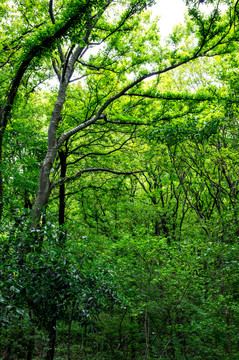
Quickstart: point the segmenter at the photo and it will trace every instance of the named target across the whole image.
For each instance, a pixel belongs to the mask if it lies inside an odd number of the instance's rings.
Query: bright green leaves
[[[227,11],[221,11],[220,3],[213,3],[213,8],[208,16],[204,14],[204,9],[197,5],[192,7],[189,11],[189,14],[193,21],[195,25],[196,29],[196,35],[199,41],[198,46],[199,51],[202,51],[208,55],[206,56],[214,56],[214,54],[222,54],[226,52],[230,51],[226,42],[230,42],[231,40],[237,41],[238,35],[235,26],[234,26],[237,21],[237,16],[236,11],[235,4],[230,4]],[[213,50],[217,49],[216,52]]]
[[[215,11],[208,15],[203,14],[195,1],[186,28],[176,27],[164,48],[161,43],[157,23],[151,23],[149,14],[140,12],[147,6],[145,1],[124,2],[121,7],[112,3],[59,0],[53,3],[54,18],[48,12],[48,0],[35,4],[30,1],[14,2],[16,8],[4,7],[4,15],[9,14],[12,23],[2,24],[0,29],[2,41],[1,66],[2,95],[8,94],[9,79],[13,79],[9,102],[11,117],[5,132],[2,171],[6,186],[2,244],[1,280],[4,329],[0,339],[7,337],[11,345],[22,346],[25,356],[30,347],[27,339],[34,339],[42,333],[50,337],[57,321],[68,334],[68,358],[70,358],[70,341],[71,325],[77,329],[75,347],[83,358],[157,358],[224,359],[230,356],[224,334],[229,334],[236,359],[235,341],[238,310],[237,301],[238,249],[235,244],[238,233],[238,135],[236,131],[238,112],[237,57],[233,54],[208,61],[199,58],[233,50],[227,43],[236,39],[237,31],[232,24],[234,18]],[[50,172],[41,172],[39,196],[47,190],[39,227],[32,231],[27,216],[34,201],[38,185],[39,168]],[[43,80],[52,75],[51,60],[56,63],[54,69],[60,83],[60,91],[38,87]],[[49,120],[54,131],[55,138],[46,138]],[[69,70],[67,81],[61,83],[61,76]],[[65,134],[71,132],[65,142],[57,142]],[[16,333],[21,330],[24,334],[19,341]],[[85,344],[91,336],[94,346]],[[63,207],[63,222],[59,215]],[[97,331],[93,336],[86,331]],[[47,149],[47,143],[56,147]],[[112,350],[106,355],[105,347]],[[59,111],[54,118],[53,109]],[[42,345],[41,357],[45,350]]]
[[[104,17],[98,22],[97,27],[101,30],[95,30],[92,36],[95,38],[91,40],[94,44],[96,42],[100,43],[106,39],[105,43],[97,54],[91,56],[89,62],[92,66],[88,68],[93,73],[97,68],[100,73],[104,70],[108,70],[108,73],[112,72],[118,77],[119,81],[123,81],[126,82],[128,75],[133,76],[139,75],[138,70],[146,72],[149,65],[155,62],[156,52],[160,48],[159,39],[157,33],[156,24],[150,24],[148,14],[138,15],[133,17],[134,14],[127,14],[127,10],[118,21],[116,24],[108,20]]]
[[[157,139],[164,143],[164,142],[169,146],[175,145],[186,141],[187,140],[197,143],[203,143],[208,141],[210,137],[216,134],[219,126],[219,119],[214,119],[210,120],[204,123],[199,121],[199,123],[196,118],[191,120],[188,118],[186,123],[184,122],[172,122],[168,124],[163,125],[158,131],[154,130],[152,136]]]
[[[18,108],[13,111],[12,123],[7,126],[4,142],[4,154],[3,170],[4,182],[6,186],[5,192],[6,204],[6,210],[12,212],[18,211],[22,208],[31,206],[37,187],[38,174],[40,165],[43,160],[46,149],[46,136],[44,132],[44,125],[46,118],[48,103],[44,100],[42,92],[42,98],[38,95],[29,96],[28,103],[22,102],[22,98],[19,96]],[[38,106],[41,107],[41,111],[36,110]]]

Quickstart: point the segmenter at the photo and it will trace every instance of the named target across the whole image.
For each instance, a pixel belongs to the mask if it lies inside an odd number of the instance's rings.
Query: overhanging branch
[[[34,58],[38,57],[41,53],[43,48],[51,48],[56,40],[60,39],[74,24],[79,17],[87,8],[89,4],[87,3],[83,5],[81,4],[79,7],[69,19],[60,27],[55,27],[55,32],[48,34],[48,33],[44,36],[40,42],[33,45],[25,55],[11,83],[9,91],[6,97],[6,103],[0,114],[0,126],[5,128],[7,124],[9,115],[22,79],[26,71]]]
[[[84,173],[89,172],[106,172],[111,173],[117,175],[133,175],[137,173],[143,173],[144,171],[145,170],[127,171],[120,171],[104,168],[98,167],[96,168],[89,168],[83,169],[76,173],[72,176],[63,178],[51,184],[51,189],[52,189],[57,186],[62,184],[63,183],[73,180],[79,177]]]
[[[147,93],[143,94],[137,93],[125,93],[124,96],[134,97],[149,98],[149,99],[173,101],[177,100],[182,101],[199,101],[199,102],[211,100],[213,99],[213,96],[202,96],[196,97],[195,95],[191,95],[191,96],[187,94],[188,95],[178,94],[161,94],[155,95]]]

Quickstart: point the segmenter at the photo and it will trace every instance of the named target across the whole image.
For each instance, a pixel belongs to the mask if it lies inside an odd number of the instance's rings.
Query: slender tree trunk
[[[119,332],[118,330],[119,336],[119,346],[121,349],[123,354],[123,358],[126,359],[127,359],[127,355],[125,349],[124,339],[122,335],[122,325],[127,312],[127,308],[126,307],[121,318],[121,320],[119,326]]]
[[[3,209],[3,196],[2,163],[2,144],[5,131],[7,124],[11,117],[11,111],[21,82],[33,59],[39,56],[43,48],[46,48],[50,49],[53,45],[55,40],[63,37],[72,26],[76,20],[80,18],[87,9],[89,5],[88,6],[88,2],[83,8],[81,3],[75,10],[71,17],[63,23],[61,27],[56,27],[56,28],[53,34],[46,34],[42,38],[42,42],[35,44],[31,47],[25,49],[26,51],[24,58],[21,62],[15,74],[11,80],[9,78],[10,86],[5,96],[5,105],[0,107],[0,221],[1,221]],[[35,216],[31,217],[33,221],[37,221],[39,216],[38,211]],[[73,71],[74,62],[70,71]],[[37,208],[34,209],[36,212]],[[37,202],[36,208],[38,204]]]
[[[75,300],[72,305],[71,312],[70,310],[69,317],[68,330],[67,347],[67,359],[70,360],[71,360],[71,329],[73,318],[75,304]]]
[[[65,185],[63,182],[60,186],[59,193],[59,226],[63,226],[65,222]],[[64,178],[66,175],[66,154],[64,151],[60,151],[59,153],[61,169],[61,178]]]
[[[231,360],[231,346],[230,329],[230,311],[227,307],[226,309],[226,304],[225,306],[225,315],[227,331],[227,351],[229,360]]]
[[[148,311],[148,306],[146,306],[144,319],[144,323],[145,337],[145,351],[144,360],[147,360],[149,355],[149,328]]]
[[[57,99],[52,112],[50,124],[48,130],[48,150],[45,158],[40,170],[39,185],[36,200],[33,206],[31,219],[32,221],[32,227],[35,228],[37,227],[41,218],[42,212],[44,208],[47,203],[51,192],[50,173],[54,163],[57,153],[58,149],[57,136],[57,129],[59,122],[61,119],[61,112],[65,101],[66,93],[68,82],[62,81],[60,87]]]
[[[130,340],[130,360],[136,360],[136,350],[135,341],[136,343],[135,336],[135,327],[136,325],[134,323],[133,318],[131,315],[129,320],[131,325]]]
[[[41,166],[40,173],[38,190],[36,199],[33,207],[31,216],[32,226],[33,229],[38,227],[41,218],[42,212],[48,201],[51,192],[50,173],[52,169],[59,148],[62,144],[57,137],[57,133],[58,125],[61,119],[61,114],[65,101],[66,97],[66,93],[69,82],[74,70],[74,65],[77,60],[85,48],[78,46],[72,56],[69,55],[62,72],[59,88],[57,99],[54,105],[48,130],[48,148],[46,156]],[[71,49],[74,50],[74,45]]]
[[[171,352],[172,356],[171,358],[174,360],[176,359],[175,354],[174,336],[173,329],[173,324],[171,316],[170,311],[168,311],[168,316],[169,320],[168,321],[170,328],[170,338],[165,348],[165,352],[167,349]],[[169,345],[170,343],[170,347]]]
[[[56,335],[56,317],[54,317],[52,321],[51,320],[49,335],[49,343],[48,345],[49,347],[47,351],[46,358],[44,359],[49,360],[54,360],[55,347]]]
[[[159,221],[160,220],[156,219],[155,224],[155,236],[160,236],[160,228]]]
[[[0,222],[1,222],[3,211],[3,204],[4,206],[3,199],[3,171],[2,169],[3,165],[2,152],[3,134],[3,129],[1,129],[0,134]]]
[[[60,234],[60,242],[64,245],[66,237],[65,228],[64,230],[65,218],[65,183],[60,184],[59,193],[59,210],[58,217],[59,227],[61,231]],[[67,157],[67,147],[65,153],[63,150],[59,152],[60,163],[61,167],[61,178],[65,178],[67,169],[66,161]]]

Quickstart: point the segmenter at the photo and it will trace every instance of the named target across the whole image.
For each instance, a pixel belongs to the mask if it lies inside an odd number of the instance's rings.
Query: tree
[[[26,36],[26,45],[24,49],[20,48],[23,54],[17,63],[15,72],[1,112],[2,137],[8,121],[8,117],[22,79],[34,59],[38,57],[47,50],[55,46],[58,50],[58,55],[52,54],[52,64],[59,81],[59,89],[49,125],[48,134],[48,150],[42,166],[37,197],[33,209],[32,221],[35,225],[39,222],[42,210],[48,201],[50,191],[50,171],[55,160],[58,149],[71,137],[83,129],[103,119],[108,119],[104,112],[113,106],[113,104],[127,94],[133,96],[131,89],[139,89],[140,84],[145,80],[172,70],[184,64],[203,56],[210,56],[228,51],[228,45],[237,39],[237,35],[232,25],[236,20],[236,4],[228,9],[230,16],[227,18],[218,11],[214,11],[210,16],[204,18],[194,6],[190,11],[195,23],[190,26],[195,26],[196,35],[199,39],[198,45],[189,51],[181,50],[167,50],[159,49],[155,40],[155,26],[136,42],[129,44],[130,32],[135,35],[135,30],[130,31],[138,22],[138,15],[146,5],[144,2],[133,2],[128,4],[126,8],[122,8],[121,14],[111,23],[107,17],[110,9],[114,4],[110,2],[97,4],[89,3],[85,4],[77,2],[65,11],[55,8],[55,16],[53,9],[53,2],[49,1],[49,20],[43,30],[33,31],[20,30],[20,38]],[[81,123],[58,137],[57,131],[61,118],[62,109],[66,98],[66,91],[72,79],[72,75],[76,69],[80,72],[80,76],[85,76],[94,71],[100,71],[105,74],[111,72],[115,73],[118,85],[112,92],[108,93],[106,100],[98,103],[94,112]],[[102,56],[93,56],[90,61],[83,61],[82,56],[95,44],[105,46]],[[127,59],[130,64],[124,64],[125,54],[122,44],[132,50]],[[127,82],[125,77],[126,73],[135,73],[135,80]],[[147,47],[147,52],[142,52],[143,44],[148,40],[151,48]],[[16,55],[17,51],[12,50],[10,44],[6,44],[11,56]],[[175,37],[171,39],[175,45],[179,44],[181,39]],[[64,54],[63,42],[68,47],[68,51]],[[147,70],[147,64],[152,64],[152,71]],[[75,23],[79,18],[79,13],[81,13],[80,25]],[[85,73],[84,68],[92,69]],[[25,23],[28,15],[24,13],[22,17],[26,16]],[[62,39],[60,45],[58,39]],[[124,78],[124,85],[121,83]],[[27,8],[28,13],[31,8]],[[104,24],[108,24],[107,29]],[[21,12],[22,8],[17,9]]]

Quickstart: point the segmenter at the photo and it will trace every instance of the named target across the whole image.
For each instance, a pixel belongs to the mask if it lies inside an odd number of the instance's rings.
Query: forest
[[[239,48],[239,0],[185,0],[187,10],[184,23],[176,25],[167,37],[160,36],[160,21],[151,10],[154,0],[1,0],[0,5],[0,283],[0,360],[239,360],[239,159],[238,155],[239,139]]]

